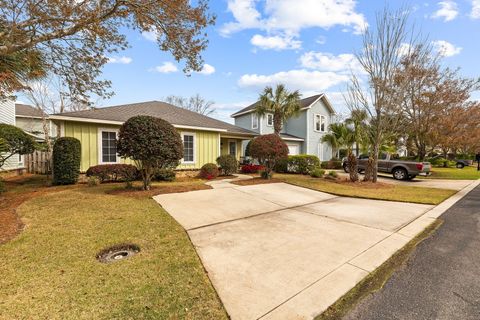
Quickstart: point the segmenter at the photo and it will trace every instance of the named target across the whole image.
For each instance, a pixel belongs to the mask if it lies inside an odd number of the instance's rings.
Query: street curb
[[[480,179],[475,181],[474,181],[441,203],[425,213],[422,217],[437,218],[439,217],[457,202],[467,195],[471,191],[480,184]]]

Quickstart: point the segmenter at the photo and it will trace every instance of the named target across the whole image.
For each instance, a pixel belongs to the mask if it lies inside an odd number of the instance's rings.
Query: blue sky
[[[365,23],[373,25],[375,11],[381,10],[385,3],[394,8],[403,4],[411,10],[412,21],[430,38],[445,55],[444,63],[449,66],[462,68],[462,74],[472,77],[480,76],[479,54],[480,50],[480,0],[473,0],[409,2],[393,1],[307,0],[210,0],[210,9],[217,17],[216,25],[208,28],[209,47],[203,54],[206,65],[202,73],[196,73],[188,77],[182,72],[182,63],[177,63],[168,52],[161,52],[153,40],[153,34],[142,34],[129,31],[128,36],[131,48],[111,57],[111,62],[104,67],[104,77],[113,82],[114,97],[99,104],[104,106],[151,100],[160,100],[170,94],[188,96],[198,93],[217,104],[214,117],[231,122],[230,114],[256,100],[263,86],[283,82],[292,90],[299,89],[305,96],[324,91],[339,111],[344,111],[341,92],[345,89],[350,67],[355,71],[356,65],[352,53],[359,49],[361,37],[359,31]]]

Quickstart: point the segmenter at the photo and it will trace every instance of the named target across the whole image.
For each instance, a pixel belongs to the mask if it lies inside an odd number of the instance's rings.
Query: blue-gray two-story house
[[[328,132],[329,125],[334,119],[335,111],[327,98],[324,94],[320,94],[305,98],[300,101],[301,107],[301,113],[296,117],[290,118],[283,126],[280,136],[284,140],[288,147],[291,155],[302,154],[317,155],[321,161],[326,161],[332,159],[332,149],[328,144],[321,141],[323,136]],[[273,125],[273,114],[267,114],[264,116],[258,116],[255,110],[257,102],[231,115],[234,119],[235,125],[262,134],[269,134],[274,132]]]

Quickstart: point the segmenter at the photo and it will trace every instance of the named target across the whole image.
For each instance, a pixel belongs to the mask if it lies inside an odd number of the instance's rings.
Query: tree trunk
[[[355,182],[359,180],[358,175],[358,170],[357,159],[355,155],[353,154],[352,150],[349,150],[348,153],[348,164],[350,180],[351,182]]]
[[[365,173],[363,181],[367,182],[372,181],[372,179],[374,168],[373,163],[373,159],[374,158],[370,157],[369,158],[367,161],[366,167],[365,169]]]
[[[274,118],[274,133],[279,136],[282,128],[282,118],[280,114],[276,112],[273,116]]]

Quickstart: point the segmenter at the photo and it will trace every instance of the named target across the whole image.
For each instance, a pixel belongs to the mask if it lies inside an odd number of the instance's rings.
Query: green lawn
[[[421,178],[432,179],[443,179],[466,180],[473,180],[480,179],[480,171],[477,171],[476,166],[469,166],[462,169],[454,168],[437,168],[435,167],[431,169],[432,173],[429,177],[425,177],[417,176]]]
[[[457,192],[454,190],[404,186],[382,183],[372,184],[374,183],[359,183],[339,182],[323,179],[309,177],[311,176],[292,174],[275,174],[274,178],[282,180],[288,183],[320,191],[342,196],[394,201],[409,202],[425,204],[438,204]]]
[[[56,192],[43,193],[22,204],[17,211],[26,226],[22,233],[10,241],[0,246],[0,319],[227,319],[226,314],[185,231],[153,200],[145,196],[116,195],[106,193],[119,188],[118,184],[106,184],[94,187],[78,186],[64,188]],[[130,241],[140,246],[141,252],[132,258],[109,264],[101,264],[95,259],[96,253],[107,246]],[[160,187],[176,185],[180,183],[163,183]],[[10,190],[10,196],[14,196],[16,190]],[[18,185],[19,189],[26,189],[25,185]]]

